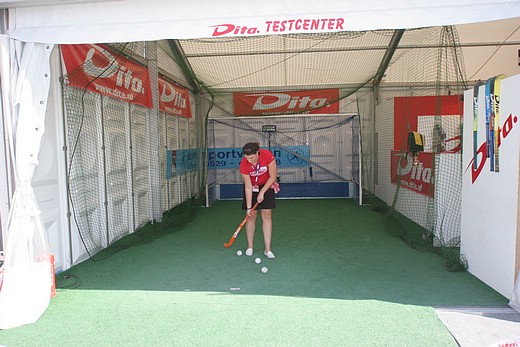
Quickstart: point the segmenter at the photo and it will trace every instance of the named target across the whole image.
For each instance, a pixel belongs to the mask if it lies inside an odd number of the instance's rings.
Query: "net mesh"
[[[74,225],[89,256],[95,260],[111,255],[113,251],[160,236],[156,230],[146,233],[133,233],[146,225],[166,220],[168,225],[176,228],[164,228],[174,232],[192,218],[196,206],[201,206],[205,200],[206,169],[202,162],[206,150],[205,121],[207,111],[204,101],[193,107],[194,112],[200,112],[199,117],[189,118],[174,116],[161,111],[104,95],[88,89],[90,85],[101,79],[120,57],[150,65],[145,58],[148,47],[145,43],[123,43],[104,47],[112,54],[113,60],[95,66],[84,64],[63,76],[63,90],[67,127],[69,196]],[[172,59],[165,51],[169,46],[162,44],[153,47],[157,53],[157,65],[161,71],[168,68],[169,73],[164,75],[176,80],[183,80],[179,69],[171,69]],[[173,161],[171,153],[179,153],[176,159],[184,164],[183,172],[173,172],[177,162]],[[84,84],[83,88],[70,84],[79,79]],[[92,77],[85,80],[85,74]]]
[[[387,229],[417,249],[434,251],[444,255],[450,270],[464,269],[465,263],[458,253],[460,243],[461,137],[462,93],[466,88],[466,79],[457,34],[452,26],[397,31],[393,30],[159,41],[156,45],[158,71],[180,85],[189,87],[194,118],[173,117],[160,112],[68,85],[64,76],[64,92],[68,127],[70,195],[76,222],[87,248],[93,251],[104,248],[148,223],[159,221],[176,207],[189,211],[204,200],[212,201],[219,198],[214,186],[240,182],[236,167],[217,168],[218,148],[239,148],[251,140],[284,152],[303,162],[301,167],[279,168],[281,183],[300,184],[300,198],[313,183],[336,182],[363,186],[363,203],[383,213],[382,220]],[[233,92],[275,92],[328,89],[338,89],[339,112],[335,115],[295,115],[287,117],[291,112],[265,117],[235,117]],[[150,68],[149,43],[111,44],[113,50]],[[418,132],[424,136],[423,149],[410,151],[409,132]],[[189,220],[190,212],[174,214],[173,221]],[[262,132],[262,125],[277,125],[276,133]]]
[[[368,152],[377,157],[363,166],[370,167],[374,174],[368,175],[365,187],[369,193],[368,199],[373,203],[375,208],[385,213],[384,223],[388,231],[400,237],[412,247],[421,250],[428,250],[441,254],[445,259],[447,268],[451,271],[458,271],[466,268],[464,257],[460,255],[460,210],[462,177],[461,138],[461,128],[463,109],[462,93],[466,88],[465,74],[456,32],[450,27],[430,29],[422,39],[428,48],[412,48],[403,50],[399,58],[388,67],[385,78],[394,81],[402,81],[382,88],[374,101],[374,121],[362,123],[372,128],[364,132],[375,134],[374,145],[364,137],[364,159],[369,160]],[[414,160],[407,137],[412,130],[424,135],[424,147]],[[360,114],[368,114],[372,105],[362,104]],[[413,35],[418,35],[423,31],[417,30]]]
[[[208,157],[209,161],[209,189],[221,185],[242,185],[242,180],[239,170],[239,164],[242,157],[242,146],[249,142],[258,142],[264,148],[271,150],[277,163],[278,182],[282,185],[279,197],[292,198],[326,197],[322,194],[330,194],[327,196],[344,197],[350,195],[359,197],[359,130],[359,117],[355,115],[338,115],[326,117],[321,116],[287,117],[231,118],[211,119],[209,125]],[[235,194],[226,198],[242,198],[241,189],[237,189]],[[313,194],[316,189],[323,190],[319,196]],[[267,132],[265,126],[277,130]],[[214,193],[212,201],[218,197]]]

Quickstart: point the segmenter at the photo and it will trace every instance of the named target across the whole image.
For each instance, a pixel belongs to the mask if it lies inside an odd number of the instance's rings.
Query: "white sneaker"
[[[245,253],[246,256],[252,256],[253,254],[253,250],[252,248],[248,248]]]
[[[274,259],[275,257],[275,256],[271,251],[267,252],[264,251],[264,255],[268,258],[270,259]]]

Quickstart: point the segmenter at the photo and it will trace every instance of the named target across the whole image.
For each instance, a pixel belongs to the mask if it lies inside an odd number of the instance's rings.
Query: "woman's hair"
[[[254,154],[258,152],[260,148],[260,146],[258,142],[252,142],[245,144],[242,148],[243,155],[250,155]]]

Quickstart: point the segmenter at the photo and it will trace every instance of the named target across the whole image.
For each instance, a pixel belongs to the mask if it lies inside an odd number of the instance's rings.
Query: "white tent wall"
[[[48,306],[51,294],[51,256],[45,230],[32,185],[45,130],[45,117],[50,81],[49,59],[52,49],[52,45],[25,43],[9,39],[6,35],[0,35],[0,63],[2,67],[2,110],[10,149],[7,165],[13,173],[15,185],[8,216],[7,227],[4,233],[5,258],[2,263],[2,289],[0,293],[0,329],[7,329],[35,322]]]
[[[63,104],[61,84],[59,80],[61,73],[61,65],[59,47],[55,46],[50,57],[50,84],[48,102],[45,121],[45,133],[43,137],[38,167],[36,168],[33,183],[35,193],[47,233],[50,249],[55,257],[55,271],[60,272],[70,267],[73,263],[70,250],[71,241],[75,248],[82,248],[77,238],[70,239],[71,235],[69,231],[69,221],[67,217],[69,211],[66,180],[66,161],[64,149],[66,145],[64,136],[65,132],[65,126],[63,112]],[[76,254],[80,254],[79,250]]]
[[[377,157],[377,167],[381,167],[375,178],[376,183],[374,193],[390,206],[395,194],[396,186],[391,184],[390,170],[385,170],[382,168],[390,168],[390,160],[391,153],[385,149],[390,148],[394,148],[394,140],[393,136],[394,122],[393,112],[394,106],[393,94],[389,98],[380,97],[380,101],[376,107],[376,114],[381,115],[380,117],[374,117],[375,121],[375,127],[374,131],[377,135],[377,152],[374,153]]]

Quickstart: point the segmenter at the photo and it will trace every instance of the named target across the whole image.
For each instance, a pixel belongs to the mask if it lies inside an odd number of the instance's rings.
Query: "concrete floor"
[[[437,313],[445,325],[461,347],[491,347],[520,346],[520,313],[509,307],[463,307],[461,308],[436,308]]]

